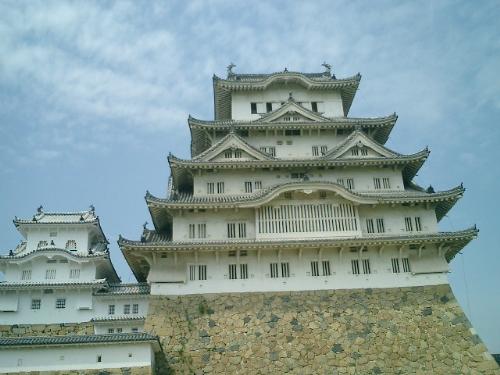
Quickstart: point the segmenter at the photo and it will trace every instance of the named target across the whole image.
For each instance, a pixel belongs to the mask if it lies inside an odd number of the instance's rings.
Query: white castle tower
[[[229,65],[227,79],[213,77],[215,120],[205,121],[189,117],[192,159],[185,160],[169,155],[171,174],[166,197],[145,196],[155,229],[144,229],[140,241],[119,238],[119,246],[139,282],[149,282],[152,291],[144,330],[159,336],[166,361],[158,365],[159,373],[230,373],[267,374],[271,373],[396,374],[500,374],[500,369],[471,327],[448,285],[449,262],[478,232],[475,227],[455,232],[439,232],[438,223],[464,193],[462,185],[442,192],[422,188],[412,181],[430,153],[427,149],[406,156],[384,146],[397,119],[396,114],[378,118],[354,118],[348,116],[361,76],[337,80],[326,63],[324,72],[310,74],[286,71],[270,74],[236,74]]]
[[[143,325],[147,310],[148,284],[121,284],[110,258],[107,241],[93,206],[89,210],[78,212],[45,212],[41,206],[32,218],[26,219],[14,218],[14,224],[24,239],[15,249],[0,257],[0,270],[4,275],[4,281],[0,283],[0,325],[11,325],[94,322],[96,333],[139,332],[143,330]]]
[[[361,75],[339,80],[331,74],[329,64],[324,73],[307,74],[285,71],[272,74],[234,74],[230,65],[227,79],[214,78],[215,121],[204,121],[189,117],[192,159],[185,160],[169,155],[171,174],[166,199],[147,194],[146,199],[154,225],[154,230],[145,230],[140,241],[120,239],[119,244],[137,279],[150,282],[152,294],[173,295],[208,293],[317,290],[326,289],[375,288],[432,285],[447,283],[448,263],[478,232],[475,228],[454,232],[438,232],[438,223],[464,193],[462,185],[440,193],[419,187],[412,180],[430,153],[427,149],[406,156],[383,146],[398,117],[394,114],[379,118],[347,118]]]

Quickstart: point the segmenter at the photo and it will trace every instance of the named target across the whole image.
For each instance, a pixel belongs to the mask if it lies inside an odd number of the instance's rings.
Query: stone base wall
[[[94,327],[92,323],[88,322],[84,323],[51,324],[36,324],[14,325],[0,325],[0,337],[12,337],[35,336],[49,336],[72,335],[90,335],[94,334]]]
[[[500,374],[500,369],[480,339],[474,332],[448,285],[424,287],[291,292],[281,293],[255,293],[196,295],[174,297],[151,296],[149,314],[146,320],[146,331],[160,336],[165,358],[157,358],[158,374],[208,374],[212,373],[251,374],[420,374]]]
[[[87,370],[72,370],[50,371],[39,371],[16,373],[6,373],[6,375],[71,375],[151,375],[152,373],[150,367],[136,367],[132,368],[115,368],[109,369]]]

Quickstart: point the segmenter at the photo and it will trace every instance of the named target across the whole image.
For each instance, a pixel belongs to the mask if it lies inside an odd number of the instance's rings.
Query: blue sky
[[[177,2],[121,1],[4,1],[0,2],[0,234],[2,251],[15,247],[21,238],[12,224],[13,216],[30,217],[40,203],[48,210],[82,210],[94,203],[111,245],[111,253],[124,282],[133,280],[115,243],[120,233],[128,238],[139,238],[142,223],[150,218],[143,198],[146,190],[164,197],[169,173],[166,158],[169,152],[181,157],[189,157],[188,114],[204,119],[213,119],[212,74],[225,75],[225,66],[234,61],[237,72],[268,72],[284,70],[322,71],[321,62],[329,62],[338,78],[360,73],[364,76],[349,115],[358,117],[383,116],[395,112],[400,116],[387,145],[401,153],[413,153],[428,145],[432,154],[415,180],[422,185],[444,190],[464,182],[467,193],[442,222],[440,230],[458,230],[477,223],[481,234],[451,264],[450,280],[457,298],[492,352],[500,353],[500,263],[498,253],[500,168],[498,164],[500,99],[500,41],[499,34],[500,2],[496,1],[299,1],[250,2],[246,1]]]

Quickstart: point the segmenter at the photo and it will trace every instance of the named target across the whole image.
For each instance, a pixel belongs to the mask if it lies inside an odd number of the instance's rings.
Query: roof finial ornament
[[[288,72],[288,70],[286,66],[284,69],[284,72]]]
[[[93,204],[90,204],[89,209],[91,213],[95,213],[95,208]]]
[[[323,64],[321,64],[324,68],[325,66],[325,74],[326,72],[329,76],[331,73],[331,65],[327,63],[325,62],[327,61],[323,62]]]
[[[143,229],[146,230],[147,230],[147,227],[148,223],[146,220],[143,225]]]
[[[232,62],[227,66],[227,77],[229,78],[234,76],[235,74],[232,70],[232,69],[237,66]]]
[[[42,214],[43,212],[43,207],[41,204],[37,209],[37,214]]]

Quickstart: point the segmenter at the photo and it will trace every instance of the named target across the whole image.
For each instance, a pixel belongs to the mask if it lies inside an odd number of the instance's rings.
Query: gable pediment
[[[400,154],[394,152],[372,140],[364,133],[360,131],[355,131],[342,143],[333,149],[324,156],[325,159],[338,159],[361,158],[390,158],[399,156]]]
[[[287,102],[277,109],[273,111],[268,113],[260,118],[257,122],[269,123],[272,122],[324,122],[330,120],[327,118],[322,116],[318,113],[307,109],[302,106],[293,100],[291,97]]]
[[[203,153],[192,160],[208,162],[211,161],[218,162],[227,161],[225,162],[233,161],[256,160],[269,160],[273,158],[250,145],[233,132],[227,135],[214,145]]]

